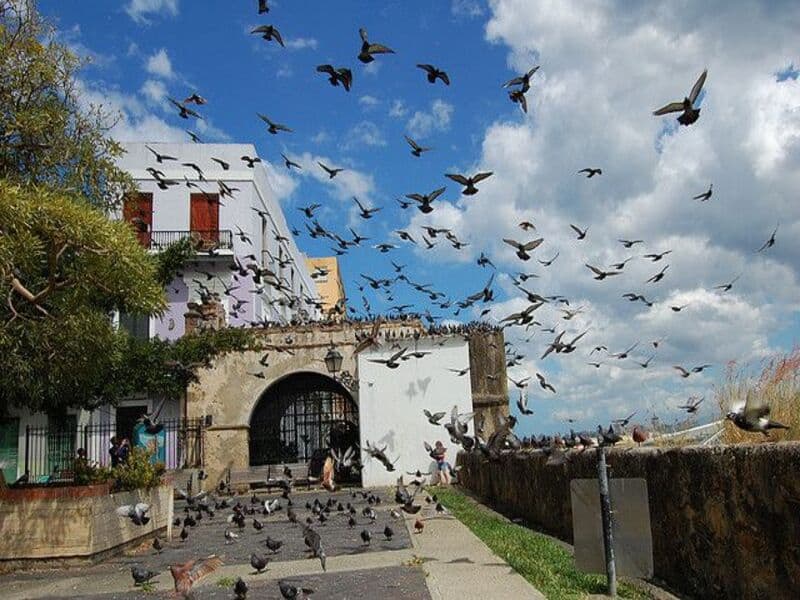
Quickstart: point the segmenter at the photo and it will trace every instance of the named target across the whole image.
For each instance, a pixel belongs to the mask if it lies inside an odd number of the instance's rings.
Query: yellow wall
[[[323,305],[323,312],[326,313],[345,297],[344,286],[342,280],[337,258],[335,257],[324,257],[312,258],[306,257],[306,263],[309,273],[313,276],[317,267],[328,271],[327,276],[319,277],[312,277]]]

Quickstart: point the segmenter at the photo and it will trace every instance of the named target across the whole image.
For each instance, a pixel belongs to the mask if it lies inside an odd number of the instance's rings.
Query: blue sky
[[[537,273],[525,286],[542,294],[566,294],[580,314],[568,321],[555,305],[535,313],[544,326],[567,330],[567,337],[589,331],[575,354],[538,360],[553,334],[533,330],[506,334],[528,358],[510,373],[517,378],[542,372],[559,390],[555,397],[533,384],[528,391],[535,417],[524,417],[520,432],[563,430],[568,416],[584,428],[637,409],[643,421],[654,413],[669,421],[682,415],[676,408],[690,394],[707,395],[703,421],[712,417],[713,387],[728,360],[754,364],[797,343],[800,212],[796,200],[800,168],[800,88],[794,67],[800,60],[792,41],[799,10],[793,4],[727,3],[632,9],[624,3],[552,3],[522,0],[270,2],[271,13],[256,15],[256,2],[135,0],[119,3],[84,0],[40,0],[40,9],[57,22],[63,38],[95,62],[81,74],[87,100],[106,104],[125,116],[113,134],[123,140],[173,141],[187,138],[182,129],[189,125],[207,141],[252,142],[274,166],[272,178],[291,224],[304,228],[299,206],[319,202],[319,222],[342,235],[350,224],[374,243],[388,241],[401,247],[385,255],[366,248],[341,258],[352,306],[363,306],[355,284],[359,273],[390,276],[390,260],[407,264],[413,281],[429,283],[455,301],[481,289],[492,271],[474,263],[482,250],[497,264],[496,302],[487,318],[494,321],[527,305],[508,277],[520,271]],[[660,105],[683,98],[703,68],[710,69],[699,122],[688,128],[649,114]],[[459,253],[442,243],[426,252],[400,241],[390,232],[404,227],[419,241],[423,224],[449,227],[469,246]],[[532,81],[527,116],[509,101],[500,84],[536,64],[543,65]],[[202,124],[180,120],[164,96],[183,98],[195,90],[208,99]],[[535,235],[546,238],[534,258],[560,257],[550,268],[517,259],[502,237],[526,241]],[[393,198],[414,192],[426,193],[447,185],[430,216],[399,208]],[[379,57],[369,68],[357,61],[360,27],[398,53]],[[443,173],[494,170],[477,196],[467,197]],[[355,77],[352,92],[332,87],[314,68],[320,62],[352,68]],[[597,344],[619,351],[637,342],[636,361],[654,357],[648,369],[589,351]],[[606,266],[633,256],[621,277],[595,282],[584,263]],[[429,84],[415,63],[432,63],[448,71],[453,85]],[[258,24],[275,24],[288,48],[247,33]],[[366,223],[354,215],[353,195],[384,210]],[[316,166],[318,158],[349,170],[333,187]],[[427,299],[398,284],[394,302],[428,308]],[[711,370],[682,381],[671,366],[713,363]],[[256,116],[259,111],[295,130],[270,136]],[[308,255],[329,255],[329,245],[303,236],[297,242]],[[411,157],[404,133],[435,149],[419,158]],[[302,173],[288,173],[279,161],[281,151],[306,166]],[[765,253],[754,253],[779,222],[777,244]],[[625,302],[622,292],[644,293],[655,306]],[[604,174],[588,180],[575,173],[586,166],[602,166]],[[662,284],[643,283],[664,264],[671,264]],[[586,241],[576,241],[568,224],[591,227]],[[628,252],[616,239],[643,238],[646,244]],[[712,182],[715,192],[707,204],[691,200]],[[382,311],[392,303],[367,291],[373,310]],[[741,279],[727,295],[713,289],[741,273]],[[663,262],[650,263],[642,254],[672,249]],[[532,219],[539,231],[524,233],[516,225]],[[452,312],[433,306],[433,314],[453,319]],[[601,355],[600,370],[585,364]],[[669,306],[689,304],[677,314]]]

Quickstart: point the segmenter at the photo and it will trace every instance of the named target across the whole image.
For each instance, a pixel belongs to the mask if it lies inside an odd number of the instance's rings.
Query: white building
[[[199,302],[202,285],[219,295],[228,325],[240,326],[263,320],[287,323],[295,319],[317,319],[316,287],[307,269],[305,256],[298,250],[262,163],[254,161],[252,169],[242,157],[257,158],[253,144],[129,143],[117,164],[133,177],[140,196],[127,204],[119,216],[135,223],[140,241],[154,253],[180,238],[194,237],[204,250],[167,286],[168,310],[160,319],[121,314],[119,323],[136,336],[175,339],[184,334],[188,302]],[[80,447],[86,449],[90,459],[107,465],[110,436],[129,437],[134,423],[145,411],[152,411],[158,399],[141,397],[125,400],[118,407],[104,406],[92,412],[75,410],[58,417],[13,410],[11,418],[0,420],[0,458],[6,479],[13,481],[24,473],[27,461],[32,480],[52,474],[56,468],[67,469]],[[160,419],[173,422],[167,431],[166,448],[167,467],[173,468],[191,462],[200,442],[193,432],[180,429],[178,420],[185,416],[181,403],[173,400],[165,405]],[[237,261],[244,266],[251,262],[273,274],[255,283],[252,271],[243,276],[230,269]],[[177,160],[164,159],[159,163],[154,152]],[[277,289],[266,284],[266,280],[278,282]],[[193,168],[184,165],[195,164],[203,174]]]
[[[140,193],[139,198],[126,204],[122,217],[135,223],[142,243],[155,252],[180,239],[190,237],[200,241],[200,250],[195,261],[167,287],[169,309],[165,315],[143,323],[123,316],[123,324],[131,331],[172,340],[183,335],[187,302],[197,302],[204,287],[219,295],[229,324],[235,326],[263,320],[286,322],[296,319],[315,319],[320,315],[316,305],[316,287],[307,269],[305,257],[298,249],[268,179],[267,169],[258,161],[250,168],[242,157],[258,158],[252,144],[125,143],[126,153],[117,164],[132,176]],[[244,267],[253,263],[275,275],[264,278],[279,282],[279,289],[253,281],[252,273],[243,276],[230,269],[237,261]],[[160,163],[155,153],[163,157]]]

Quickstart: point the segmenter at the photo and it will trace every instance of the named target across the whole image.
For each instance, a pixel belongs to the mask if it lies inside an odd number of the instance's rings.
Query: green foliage
[[[141,489],[150,489],[162,485],[165,466],[162,462],[151,463],[151,453],[141,447],[132,447],[126,461],[112,470],[113,477],[116,481],[116,488],[121,491]]]
[[[225,328],[218,330],[200,330],[173,341],[169,341],[156,338],[148,340],[128,338],[123,352],[124,360],[109,379],[109,387],[106,396],[110,398],[120,398],[139,393],[160,397],[177,398],[182,396],[188,384],[195,381],[197,370],[209,365],[216,356],[229,352],[255,349],[259,348],[256,336],[252,331],[234,328]]]
[[[604,576],[586,574],[576,570],[571,552],[548,537],[516,524],[511,523],[476,503],[457,490],[451,489],[437,489],[438,499],[492,550],[548,598],[556,600],[576,600],[590,594],[605,594],[606,588]],[[618,595],[623,598],[646,599],[651,596],[626,582],[619,582]]]
[[[100,106],[85,107],[86,87],[75,77],[83,63],[57,36],[55,29],[40,17],[34,0],[0,0],[0,178],[23,184],[41,185],[82,195],[94,206],[105,208],[118,205],[124,194],[133,190],[133,182],[127,174],[116,166],[115,159],[123,153],[122,147],[106,135],[119,117],[108,113]]]
[[[157,279],[163,286],[167,286],[184,267],[192,259],[196,256],[196,251],[192,241],[188,238],[184,238],[169,245],[156,255],[156,259],[158,264],[158,270]]]
[[[74,484],[79,485],[93,485],[103,483],[112,480],[114,476],[111,467],[105,467],[89,461],[85,458],[79,458],[75,460],[74,469]]]
[[[236,580],[232,577],[228,576],[222,576],[216,582],[216,586],[224,588],[233,588],[235,584]]]
[[[57,411],[69,407],[90,407],[98,403],[107,385],[107,377],[123,360],[127,336],[114,330],[110,317],[114,310],[147,314],[159,313],[166,305],[163,289],[156,279],[156,263],[139,244],[127,223],[110,222],[101,211],[90,206],[78,196],[37,187],[21,187],[0,179],[0,329],[0,354],[3,358],[3,368],[0,372],[0,414],[8,405],[24,405],[33,410]]]

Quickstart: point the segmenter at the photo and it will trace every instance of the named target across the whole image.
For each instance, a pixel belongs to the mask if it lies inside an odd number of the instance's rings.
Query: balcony
[[[184,239],[190,239],[196,241],[197,252],[204,252],[215,253],[220,251],[224,254],[230,254],[233,249],[233,235],[231,230],[158,230],[138,234],[148,249],[158,252],[172,244]]]

